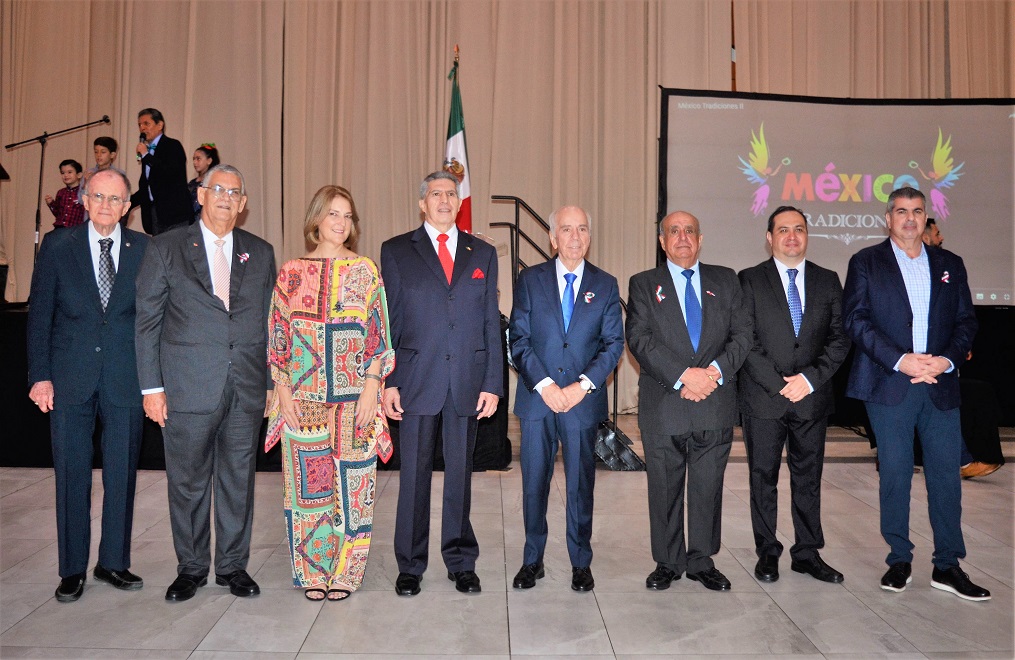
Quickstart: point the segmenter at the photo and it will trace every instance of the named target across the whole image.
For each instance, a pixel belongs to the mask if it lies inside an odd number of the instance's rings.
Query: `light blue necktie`
[[[790,267],[787,272],[789,282],[787,291],[788,303],[795,336],[798,336],[802,321],[802,305],[798,289],[794,280],[799,270]]]
[[[575,273],[566,273],[564,276],[566,283],[562,300],[562,309],[565,332],[568,330],[574,309],[574,291],[573,284],[576,278]]]
[[[694,271],[690,269],[686,269],[681,272],[687,280],[685,289],[684,304],[686,319],[686,325],[694,351],[697,351],[700,337],[702,321],[702,312],[700,304],[691,282]]]

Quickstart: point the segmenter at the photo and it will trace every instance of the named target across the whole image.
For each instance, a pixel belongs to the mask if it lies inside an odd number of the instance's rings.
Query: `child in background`
[[[56,218],[53,228],[72,227],[83,223],[85,211],[79,200],[79,192],[82,175],[82,165],[74,159],[68,159],[60,162],[60,172],[65,188],[58,191],[55,199],[47,194],[44,199],[47,205]]]
[[[85,171],[79,191],[78,198],[79,204],[81,201],[81,196],[86,188],[89,180],[96,172],[107,169],[113,166],[117,155],[118,147],[118,143],[114,138],[107,136],[100,136],[95,139],[93,143],[93,151],[95,162],[95,166]],[[121,224],[126,228],[126,216],[121,220]],[[85,222],[89,219],[86,211],[84,218]]]

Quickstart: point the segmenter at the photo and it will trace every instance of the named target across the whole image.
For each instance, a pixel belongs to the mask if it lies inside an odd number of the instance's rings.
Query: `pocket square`
[[[485,276],[482,270],[478,268],[476,268],[473,273],[472,275],[472,279],[483,279],[486,277]]]

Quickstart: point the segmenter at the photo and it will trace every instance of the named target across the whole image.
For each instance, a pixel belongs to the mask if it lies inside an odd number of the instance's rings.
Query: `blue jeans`
[[[903,401],[897,405],[866,403],[867,412],[878,441],[878,452],[880,463],[880,508],[882,536],[891,548],[885,563],[911,562],[913,545],[909,539],[910,496],[914,465],[913,452],[914,430],[920,435],[924,453],[924,472],[928,494],[928,506],[934,541],[933,564],[943,570],[958,565],[958,560],[966,556],[960,523],[961,513],[961,480],[959,471],[962,442],[959,409],[939,410],[930,399],[930,384],[911,385]]]

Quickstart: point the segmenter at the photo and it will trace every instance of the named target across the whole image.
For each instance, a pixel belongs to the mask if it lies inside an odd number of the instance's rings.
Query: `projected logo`
[[[780,164],[773,170],[770,165],[770,153],[764,133],[764,123],[762,123],[757,134],[752,130],[750,143],[751,151],[746,162],[743,157],[737,156],[741,164],[739,169],[745,174],[751,184],[758,185],[753,194],[751,210],[756,218],[767,209],[770,192],[769,180],[777,175],[783,166],[791,163],[790,158],[783,158]]]
[[[963,172],[964,162],[955,165],[952,155],[951,134],[946,140],[939,126],[937,142],[927,172],[915,159],[908,162],[909,171],[898,174],[841,170],[834,161],[828,161],[819,172],[782,169],[793,161],[785,156],[773,170],[773,160],[762,123],[757,132],[751,131],[750,152],[746,159],[738,155],[738,168],[754,187],[750,208],[755,218],[764,214],[769,205],[770,196],[784,204],[804,204],[812,238],[825,238],[842,242],[848,245],[856,241],[884,239],[885,220],[880,212],[864,207],[875,201],[886,202],[892,191],[905,186],[922,189],[917,173],[930,184],[928,213],[944,221],[950,216],[949,200],[945,191],[953,187]],[[842,155],[849,163],[857,160],[857,153]],[[781,173],[781,183],[774,178]]]
[[[965,162],[953,167],[954,160],[951,156],[951,134],[945,141],[940,127],[936,146],[933,152],[931,172],[925,173],[916,161],[910,161],[909,167],[918,171],[924,179],[930,181],[933,186],[929,194],[931,205],[931,209],[938,219],[947,219],[950,214],[947,197],[944,191],[949,188],[953,187],[958,178],[962,176],[963,172],[961,172]]]

